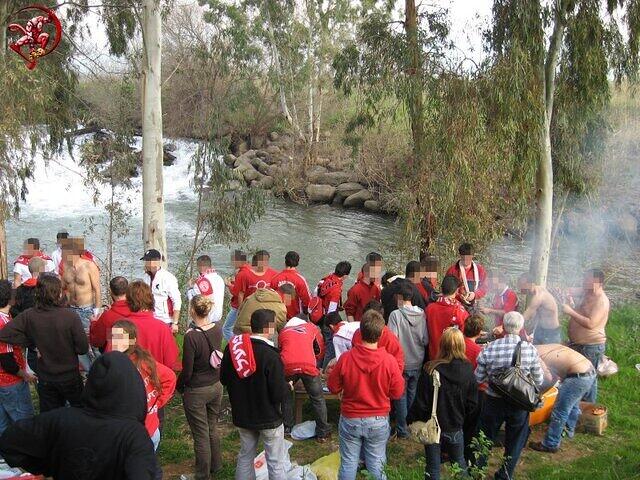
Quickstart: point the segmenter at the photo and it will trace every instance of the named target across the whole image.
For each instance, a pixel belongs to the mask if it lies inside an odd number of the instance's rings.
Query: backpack
[[[324,315],[324,311],[323,302],[321,298],[317,296],[311,296],[308,306],[308,313],[310,321],[314,323],[314,324],[318,324],[322,319]]]

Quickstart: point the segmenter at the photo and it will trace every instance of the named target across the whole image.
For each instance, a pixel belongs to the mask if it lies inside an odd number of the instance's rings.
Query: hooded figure
[[[264,288],[259,288],[243,302],[237,313],[237,319],[234,328],[234,334],[251,333],[251,315],[257,310],[262,309],[266,309],[274,311],[276,315],[276,330],[279,331],[283,328],[287,320],[287,309],[280,296],[275,290]]]
[[[146,395],[142,378],[133,364],[125,354],[118,352],[110,352],[98,358],[90,370],[83,393],[84,408],[59,408],[26,420],[19,421],[8,428],[0,438],[0,454],[9,465],[59,480],[153,480],[156,461],[151,440],[144,426],[146,411]]]

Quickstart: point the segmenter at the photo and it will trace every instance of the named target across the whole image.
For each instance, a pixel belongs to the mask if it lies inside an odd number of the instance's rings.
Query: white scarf
[[[462,282],[463,280],[464,289],[466,293],[470,293],[469,286],[466,275],[466,269],[462,264],[460,260],[458,263],[461,274]],[[479,277],[478,268],[475,262],[472,261],[472,265],[474,278],[475,290],[477,291],[479,286]]]

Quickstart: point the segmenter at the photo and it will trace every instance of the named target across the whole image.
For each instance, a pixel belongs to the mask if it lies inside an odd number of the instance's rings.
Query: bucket
[[[529,421],[529,425],[532,426],[540,424],[546,422],[550,417],[557,398],[558,392],[557,387],[552,387],[543,394],[541,396],[542,403],[541,407],[540,407],[530,414]]]

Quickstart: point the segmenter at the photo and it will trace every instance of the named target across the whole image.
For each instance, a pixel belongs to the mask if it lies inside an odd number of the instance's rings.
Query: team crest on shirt
[[[202,295],[209,295],[213,293],[213,290],[211,284],[205,277],[199,279],[196,283],[197,286]]]

